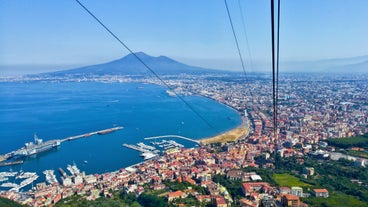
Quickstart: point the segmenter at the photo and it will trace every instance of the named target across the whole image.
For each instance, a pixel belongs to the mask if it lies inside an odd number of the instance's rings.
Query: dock
[[[97,135],[102,135],[113,132],[124,128],[120,126],[116,127],[101,130],[83,134],[74,136],[67,137],[63,139],[48,140],[51,141],[57,142],[61,143],[65,141],[70,141],[82,138],[87,138],[94,135],[99,134]],[[10,159],[16,154],[25,150],[25,147],[22,147],[22,148],[15,150],[5,154],[0,154],[0,166],[2,166],[10,164],[20,164],[22,163],[17,161],[13,162],[5,163],[3,161]]]
[[[197,144],[201,144],[200,141],[186,137],[177,135],[161,135],[163,136],[159,136],[147,137],[143,139],[146,140],[156,139],[169,138],[176,138],[185,140],[193,142]]]
[[[8,166],[13,165],[22,164],[23,162],[23,160],[18,160],[20,161],[8,162],[0,162],[0,167],[4,166]]]
[[[60,140],[60,142],[69,141],[76,140],[74,139],[86,138],[97,134],[100,135],[101,135],[113,132],[124,128],[122,127],[118,126],[120,127],[115,127],[106,129],[93,132],[87,133],[80,135],[73,136],[67,137],[63,139]]]
[[[156,148],[143,144],[144,143],[139,143],[138,145],[126,144],[122,144],[122,146],[141,152],[141,156],[145,158],[143,159],[146,160],[154,158],[158,156],[158,154],[151,151]]]
[[[137,145],[126,144],[122,144],[122,146],[135,150],[143,153],[149,153],[150,151],[146,149],[142,148],[144,147],[135,146]]]

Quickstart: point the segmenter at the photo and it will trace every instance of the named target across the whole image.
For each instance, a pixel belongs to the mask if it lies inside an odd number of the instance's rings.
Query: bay
[[[57,170],[60,166],[65,169],[66,165],[75,162],[80,169],[88,174],[110,172],[143,161],[138,152],[121,146],[123,143],[134,144],[138,142],[150,143],[142,138],[146,137],[173,134],[196,139],[212,136],[236,127],[242,122],[238,113],[234,110],[213,100],[198,96],[187,96],[183,98],[214,127],[211,128],[199,118],[182,102],[176,97],[169,96],[164,87],[152,84],[134,83],[107,83],[91,82],[49,83],[33,82],[31,83],[0,83],[0,154],[15,150],[23,146],[27,142],[33,141],[33,133],[45,140],[58,139],[122,125],[124,129],[103,135],[97,135],[68,142],[63,142],[59,148],[27,158],[22,165],[0,167],[0,171],[18,170],[37,172],[40,177],[38,181],[45,180],[42,171],[49,169]],[[187,147],[194,147],[194,144],[188,141],[175,139],[176,142],[183,144]]]

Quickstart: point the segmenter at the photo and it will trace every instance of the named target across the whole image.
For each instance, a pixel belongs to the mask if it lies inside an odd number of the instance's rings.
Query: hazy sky
[[[152,56],[165,55],[189,64],[234,70],[241,70],[235,45],[226,11],[224,1],[218,0],[80,0],[93,12],[122,40],[134,51],[143,51]],[[73,66],[100,63],[116,59],[129,53],[99,25],[73,0],[0,0],[0,65],[23,66],[37,66],[24,69],[21,72],[36,72],[46,65],[42,70],[55,70],[57,66]],[[281,60],[310,60],[368,55],[368,0],[282,0],[280,42]],[[270,0],[240,0],[244,16],[252,60],[256,63],[269,62],[271,56],[270,23]],[[243,54],[248,64],[249,58],[237,0],[228,0],[229,5]]]

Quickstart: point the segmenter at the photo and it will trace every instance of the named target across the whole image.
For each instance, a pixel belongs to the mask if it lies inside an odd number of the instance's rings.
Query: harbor
[[[102,135],[113,132],[124,128],[120,126],[116,127],[101,130],[83,134],[74,136],[67,137],[63,139],[59,139],[49,140],[44,142],[42,139],[38,138],[36,134],[34,136],[34,142],[31,142],[25,143],[25,146],[21,148],[2,155],[0,155],[0,166],[6,166],[11,165],[22,164],[23,162],[22,160],[18,160],[25,157],[34,155],[51,149],[60,146],[61,143],[66,141],[70,141],[82,138],[87,138],[94,135],[99,134],[97,135]],[[6,160],[11,160],[11,159],[15,161],[7,162],[3,162]]]
[[[162,140],[160,141],[152,141],[151,143],[153,146],[145,144],[142,142],[137,143],[136,145],[130,144],[122,144],[123,147],[125,147],[141,152],[140,156],[144,158],[144,160],[148,160],[156,157],[162,153],[163,152],[170,149],[177,148],[182,148],[185,146],[172,140]],[[158,149],[154,146],[156,146],[161,149]]]
[[[10,171],[8,172],[0,172],[0,189],[3,189],[7,191],[19,192],[23,188],[29,185],[34,183],[40,176],[35,172],[25,172],[22,170],[15,172]],[[73,165],[68,164],[66,168],[69,172],[69,175],[60,167],[58,170],[60,174],[60,178],[61,182],[56,178],[55,171],[51,169],[42,171],[45,176],[45,180],[48,184],[52,185],[61,184],[65,186],[82,183],[84,175],[84,171],[82,174],[79,169],[75,163],[71,164]]]
[[[3,188],[8,188],[10,192],[11,191],[15,192],[19,192],[20,189],[25,187],[31,184],[36,180],[37,180],[39,176],[34,172],[26,172],[20,171],[18,172],[0,172],[0,187]]]
[[[177,135],[161,135],[163,136],[159,136],[147,137],[143,139],[146,140],[158,139],[169,138],[174,138],[181,139],[193,142],[197,144],[201,144],[200,141],[186,137]]]
[[[135,150],[141,152],[140,156],[141,155],[144,159],[145,160],[147,160],[155,157],[159,155],[158,154],[159,151],[155,149],[153,151],[152,148],[149,148],[143,147],[148,145],[145,145],[143,143],[139,143],[140,145],[124,144],[122,146]],[[148,147],[152,147],[150,146],[148,146]],[[145,146],[141,146],[143,145],[144,145]]]

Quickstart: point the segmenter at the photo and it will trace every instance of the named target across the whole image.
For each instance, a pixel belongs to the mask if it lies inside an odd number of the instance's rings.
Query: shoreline
[[[242,116],[240,111],[233,107],[219,101],[211,97],[208,97],[200,94],[194,93],[191,95],[210,99],[226,107],[235,111],[240,117],[242,121],[239,125],[231,129],[226,131],[210,137],[206,137],[198,139],[197,140],[203,145],[211,144],[216,143],[221,143],[234,142],[242,138],[244,138],[248,136],[250,129],[249,131],[249,126],[246,126],[246,117]]]
[[[216,143],[221,143],[234,142],[242,138],[245,138],[249,133],[249,127],[247,127],[245,121],[245,117],[241,117],[242,121],[242,123],[238,126],[234,128],[219,134],[211,137],[207,137],[200,139],[198,139],[201,144],[204,145]]]

